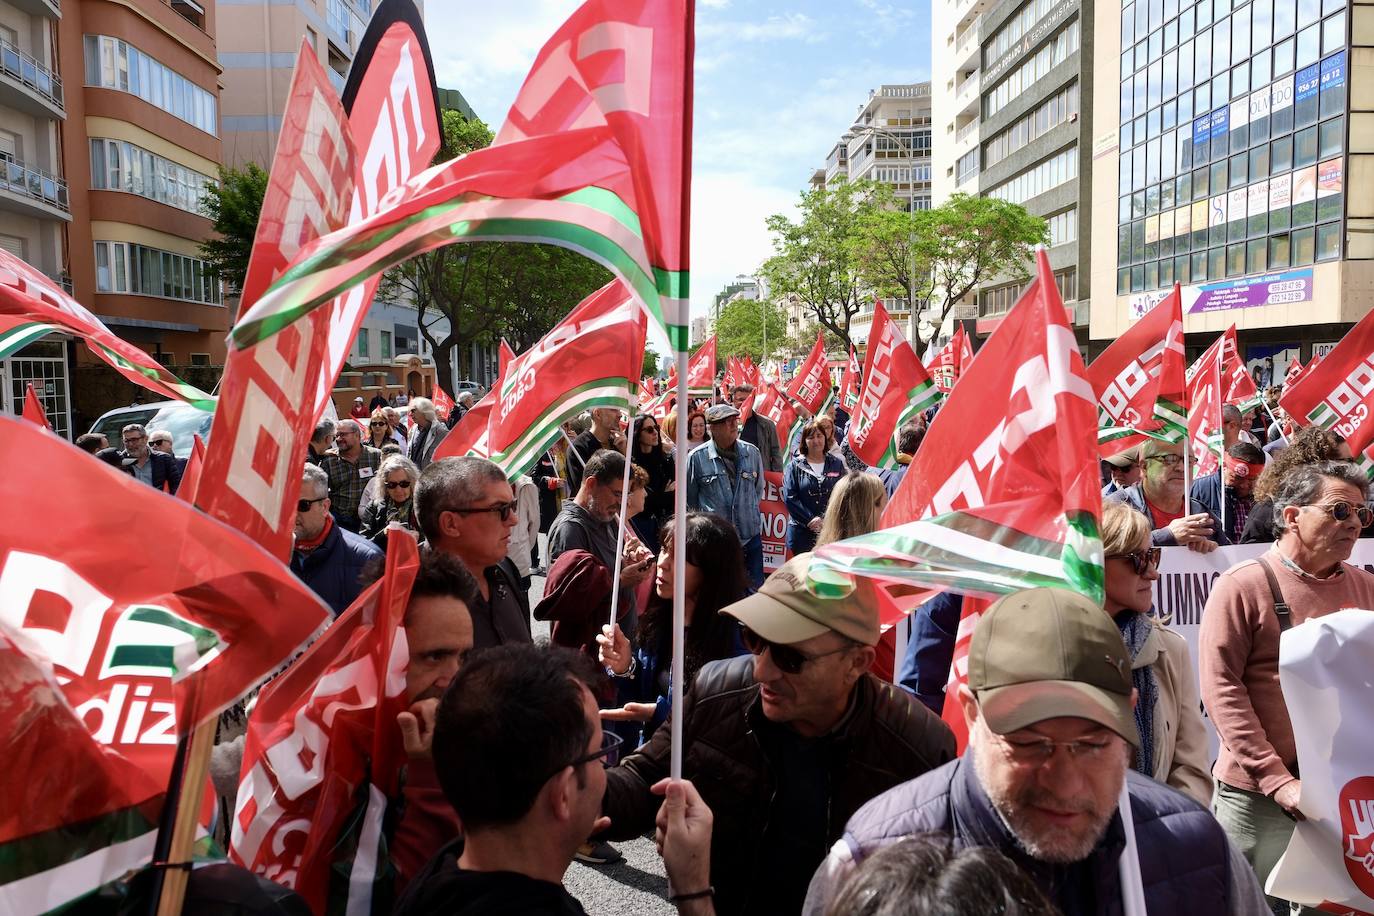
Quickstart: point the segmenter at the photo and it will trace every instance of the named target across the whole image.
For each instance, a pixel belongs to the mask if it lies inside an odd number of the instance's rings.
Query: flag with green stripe
[[[1137,321],[1086,368],[1086,375],[1093,388],[1098,404],[1098,442],[1101,455],[1109,457],[1139,444],[1147,437],[1173,442],[1180,441],[1186,436],[1186,412],[1184,408],[1184,355],[1181,292],[1176,283],[1174,290]]]
[[[898,467],[897,438],[902,427],[939,401],[941,394],[915,352],[880,302],[876,302],[859,388],[847,434],[850,447],[861,460],[873,467],[889,468]]]

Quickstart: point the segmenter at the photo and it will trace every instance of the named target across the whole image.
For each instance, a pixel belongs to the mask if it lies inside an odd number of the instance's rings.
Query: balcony
[[[956,116],[969,112],[977,114],[979,110],[980,71],[975,70],[956,88],[955,99],[955,106]]]
[[[962,143],[971,137],[976,139],[978,135],[978,128],[981,122],[977,117],[957,129],[956,134],[956,143]]]
[[[958,33],[955,38],[954,64],[956,68],[978,64],[977,56],[980,49],[978,34],[983,18],[981,14],[973,18],[971,23]]]
[[[30,15],[57,19],[61,19],[61,11],[60,0],[9,0],[10,5]]]
[[[61,288],[69,295],[74,296],[74,287],[72,279],[70,275],[64,274],[61,275],[47,274],[48,278]]]
[[[41,117],[65,118],[62,83],[60,78],[27,54],[5,41],[0,39],[0,102],[7,105]]]
[[[38,218],[58,218],[70,220],[67,181],[16,160],[0,157],[0,207]]]
[[[327,7],[327,23],[334,34],[339,40],[338,42],[345,51],[351,53],[352,49],[350,30],[350,18],[348,9],[342,0],[329,0]]]

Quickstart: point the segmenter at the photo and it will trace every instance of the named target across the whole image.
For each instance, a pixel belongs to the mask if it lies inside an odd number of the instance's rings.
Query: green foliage
[[[208,187],[202,213],[213,221],[216,235],[200,244],[200,254],[213,275],[223,279],[234,294],[243,288],[269,174],[256,164],[249,163],[243,171],[222,166],[219,171],[219,184]]]
[[[449,161],[461,155],[490,145],[494,137],[489,127],[479,119],[467,119],[459,112],[445,109],[442,113],[442,125],[443,135],[440,148],[434,160],[435,164]]]
[[[659,369],[659,355],[653,350],[646,346],[644,351],[643,364],[641,372],[641,377],[652,377],[657,376]]]
[[[769,355],[785,345],[786,323],[782,310],[772,302],[738,299],[727,303],[720,311],[713,330],[717,338],[717,353],[719,358],[748,356],[759,366]],[[764,345],[766,335],[767,353]]]

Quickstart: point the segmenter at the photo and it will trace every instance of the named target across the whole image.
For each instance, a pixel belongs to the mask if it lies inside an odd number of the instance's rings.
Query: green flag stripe
[[[67,824],[0,845],[0,887],[50,871],[114,844],[133,839],[157,829],[157,824],[145,817],[139,806],[117,810],[86,821]],[[161,801],[149,802],[156,811]]]
[[[522,455],[528,454],[536,456],[547,449],[550,441],[561,435],[559,425],[565,420],[592,406],[628,409],[629,380],[622,378],[606,378],[586,383],[562,394],[540,414],[503,453],[512,460],[516,460]]]
[[[40,322],[32,322],[18,325],[6,332],[0,334],[0,359],[6,358],[20,349],[50,333],[62,331],[57,325]]]
[[[187,621],[161,608],[153,607],[139,607],[132,611],[128,619],[173,628],[193,637],[198,653],[202,654],[219,645],[220,641],[215,631]]]

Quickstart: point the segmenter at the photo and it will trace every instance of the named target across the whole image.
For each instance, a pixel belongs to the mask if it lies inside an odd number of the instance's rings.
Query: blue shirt
[[[720,456],[712,439],[689,452],[687,472],[687,504],[690,509],[715,513],[733,522],[742,543],[761,534],[761,501],[764,490],[764,480],[761,454],[756,447],[742,440],[736,440],[737,467],[735,478],[732,483],[725,461]]]

